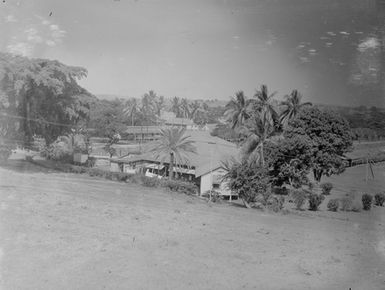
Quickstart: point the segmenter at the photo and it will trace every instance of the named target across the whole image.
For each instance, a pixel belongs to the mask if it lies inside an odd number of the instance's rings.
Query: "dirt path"
[[[124,184],[78,175],[55,173],[28,164],[24,167],[0,168],[0,245],[1,289],[350,289],[385,289],[385,222],[382,218],[384,209],[377,208],[369,213],[331,214],[324,212],[311,215],[305,212],[302,216],[294,214],[275,215],[253,210],[247,210],[226,204],[210,206],[203,201],[187,196],[152,190],[129,184]]]

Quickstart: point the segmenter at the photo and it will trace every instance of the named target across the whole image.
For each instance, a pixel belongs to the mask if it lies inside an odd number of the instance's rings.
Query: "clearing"
[[[350,289],[385,289],[385,208],[374,208],[371,212],[351,213],[331,213],[324,210],[314,213],[306,211],[287,214],[271,214],[256,210],[248,210],[224,203],[211,205],[194,197],[145,188],[136,185],[113,182],[87,176],[53,172],[22,161],[11,161],[0,169],[0,289],[243,289]]]

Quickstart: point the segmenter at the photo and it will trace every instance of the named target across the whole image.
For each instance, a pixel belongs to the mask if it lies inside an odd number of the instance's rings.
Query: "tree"
[[[116,133],[122,133],[126,129],[127,125],[130,125],[133,120],[135,125],[135,123],[140,123],[142,119],[139,111],[132,108],[132,112],[129,112],[129,108],[122,100],[117,99],[113,100],[97,100],[91,107],[90,117],[88,123],[88,127],[93,129],[93,136],[104,137],[110,137]],[[131,114],[131,120],[127,120],[127,114]]]
[[[243,202],[246,208],[251,208],[256,201],[261,198],[266,201],[266,196],[268,196],[270,192],[270,179],[268,171],[265,167],[261,167],[255,163],[244,162],[239,162],[235,160],[231,160],[224,164],[224,167],[228,170],[223,179],[228,181],[228,186],[231,191],[237,193],[239,197]]]
[[[323,111],[314,107],[309,107],[303,109],[294,119],[289,122],[288,127],[285,133],[285,137],[290,138],[299,137],[309,141],[311,155],[311,168],[313,172],[314,178],[319,183],[323,175],[329,176],[333,174],[339,174],[344,170],[344,166],[342,158],[344,154],[350,150],[352,145],[352,134],[348,122],[338,114],[332,111],[325,110]]]
[[[242,133],[246,135],[246,140],[242,148],[243,154],[245,159],[249,160],[249,162],[255,162],[260,163],[260,166],[264,167],[265,165],[264,148],[265,144],[270,142],[274,142],[279,139],[277,131],[272,118],[268,111],[264,111],[262,112],[254,112],[247,122],[243,128]]]
[[[175,113],[176,117],[180,117],[182,116],[181,111],[181,102],[179,98],[175,96],[172,100],[172,104],[171,111]]]
[[[160,138],[153,143],[149,146],[148,151],[154,154],[156,159],[158,159],[162,162],[169,158],[169,178],[173,180],[173,168],[175,162],[182,163],[188,163],[189,159],[188,155],[191,153],[196,153],[195,141],[191,140],[190,137],[185,135],[186,131],[184,128],[166,128],[161,130]]]
[[[110,158],[112,158],[112,156],[116,154],[116,148],[113,147],[113,145],[118,143],[119,142],[121,138],[120,134],[116,133],[110,136],[108,141],[104,147],[103,148],[105,151],[109,153]]]
[[[181,101],[182,116],[185,118],[189,118],[190,114],[190,108],[188,100],[185,98],[184,97]]]
[[[131,122],[131,126],[134,126],[135,122],[135,117],[138,115],[139,111],[138,105],[136,100],[135,98],[131,98],[126,102],[126,106],[123,112],[124,115],[130,118]]]
[[[235,94],[235,99],[233,96],[231,99],[226,105],[225,109],[226,107],[225,115],[227,119],[231,121],[232,127],[233,129],[244,124],[244,123],[249,117],[249,113],[248,111],[251,100],[248,100],[246,96],[244,95],[243,91],[240,91]]]
[[[302,96],[297,90],[293,90],[290,95],[286,95],[285,97],[285,101],[282,102],[282,105],[285,107],[280,116],[282,122],[287,122],[294,118],[300,111],[303,107],[313,105],[309,102],[301,103]]]
[[[254,97],[256,100],[256,102],[253,102],[252,111],[256,110],[257,111],[265,113],[263,114],[268,114],[270,119],[274,122],[274,126],[278,127],[280,125],[279,120],[279,118],[277,110],[277,104],[274,100],[276,93],[277,92],[273,92],[273,93],[269,95],[268,89],[266,85],[261,85],[261,89],[255,93]]]
[[[140,111],[141,119],[141,125],[153,125],[157,123],[160,113],[164,106],[164,98],[162,97],[158,97],[155,92],[152,90],[142,96],[141,101]]]
[[[0,108],[2,112],[2,117],[9,120],[5,123],[7,127],[7,132],[3,138],[7,138],[11,135],[18,135],[23,141],[24,145],[30,145],[35,134],[44,137],[48,144],[55,140],[58,136],[63,135],[80,122],[87,119],[89,116],[91,104],[97,99],[77,84],[77,81],[87,76],[86,69],[79,67],[68,66],[56,61],[41,59],[29,59],[25,57],[9,55],[11,54],[0,53]],[[8,126],[12,121],[14,125],[12,128]]]
[[[311,147],[311,140],[309,140],[305,137],[301,136],[291,136],[280,140],[275,144],[269,143],[266,147],[266,157],[271,176],[274,184],[278,186],[285,184],[287,184],[295,188],[299,188],[304,184],[308,184],[308,177],[311,167],[312,154]]]

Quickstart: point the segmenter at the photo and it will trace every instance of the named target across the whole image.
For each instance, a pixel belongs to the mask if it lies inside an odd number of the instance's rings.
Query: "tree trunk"
[[[313,175],[316,182],[319,183],[321,180],[323,171],[322,170],[318,170],[314,169],[313,171]]]
[[[172,152],[170,155],[169,171],[169,178],[172,179],[173,179],[173,175],[174,159],[174,155]]]
[[[261,164],[263,168],[265,166],[264,153],[263,141],[260,146],[260,154]]]
[[[25,137],[25,146],[29,146],[31,144],[32,138],[32,133],[30,121],[31,113],[31,108],[30,97],[28,93],[27,93],[25,97],[25,128],[25,133],[24,131]]]

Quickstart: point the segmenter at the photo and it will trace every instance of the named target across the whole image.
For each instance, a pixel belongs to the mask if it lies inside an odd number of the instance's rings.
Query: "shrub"
[[[373,199],[373,196],[369,194],[364,194],[362,195],[362,199],[363,209],[366,210],[370,210],[371,208],[372,203]]]
[[[158,178],[156,177],[149,177],[142,175],[141,178],[141,182],[143,186],[150,187],[155,187],[159,186],[160,182]]]
[[[307,198],[307,194],[304,190],[298,189],[294,190],[293,189],[292,194],[293,200],[296,206],[297,211],[298,210],[301,210]]]
[[[274,193],[274,194],[281,195],[288,195],[289,191],[286,187],[276,187],[273,189]]]
[[[280,196],[273,196],[270,200],[268,207],[271,210],[275,212],[278,212],[282,210],[284,206],[285,199],[282,195]]]
[[[341,204],[340,209],[343,211],[348,211],[352,209],[353,201],[352,195],[351,197],[350,195],[340,199],[340,206]]]
[[[179,180],[163,179],[162,178],[161,183],[162,187],[166,188],[172,191],[178,192],[190,195],[198,193],[197,192],[197,187],[194,183]]]
[[[129,179],[129,176],[130,174],[122,172],[118,172],[116,175],[118,181],[125,182]]]
[[[374,197],[376,207],[377,206],[383,206],[383,205],[385,201],[385,194],[381,193],[376,194]]]
[[[322,190],[322,194],[325,195],[330,195],[330,193],[333,187],[333,184],[328,182],[324,183],[323,182],[320,186]]]
[[[9,156],[10,157],[12,153],[11,147],[6,145],[2,145],[4,144],[0,145],[0,161],[4,162],[4,161],[8,160]]]
[[[360,212],[362,208],[360,203],[358,202],[360,201],[355,200],[357,201],[353,201],[351,208],[351,211],[356,212]]]
[[[88,172],[90,176],[94,176],[103,177],[105,172],[105,171],[102,170],[97,168],[90,168]]]
[[[270,177],[267,168],[261,167],[254,162],[248,162],[246,161],[241,163],[235,162],[231,166],[227,164],[228,172],[225,176],[225,180],[227,180],[229,189],[233,192],[238,194],[239,198],[243,201],[244,205],[249,208],[255,202],[263,195],[269,190],[270,184]],[[261,199],[265,199],[264,195]]]
[[[316,211],[318,210],[318,208],[323,201],[325,197],[323,196],[325,195],[314,194],[310,194],[309,197],[309,210]]]
[[[339,200],[337,199],[330,199],[327,205],[328,210],[336,212],[337,210],[338,212],[339,204]]]
[[[211,195],[211,201],[213,202],[217,202],[221,200],[222,198],[221,193],[217,191],[213,190],[209,190],[205,192],[202,195],[202,197],[204,197],[210,198]]]

